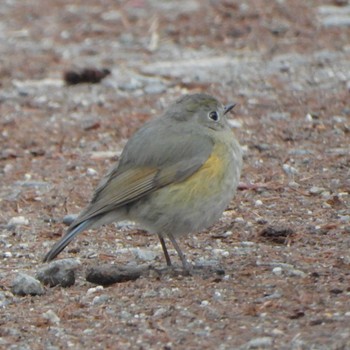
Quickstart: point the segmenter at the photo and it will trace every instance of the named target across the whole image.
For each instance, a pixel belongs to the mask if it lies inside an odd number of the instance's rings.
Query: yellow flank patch
[[[193,201],[198,201],[198,198],[202,198],[209,197],[218,192],[221,192],[222,181],[227,167],[227,156],[225,157],[224,145],[220,144],[215,146],[211,155],[203,165],[195,173],[185,180],[180,183],[169,185],[169,190],[174,197],[180,196],[179,200],[189,202]],[[176,201],[176,198],[172,198]]]

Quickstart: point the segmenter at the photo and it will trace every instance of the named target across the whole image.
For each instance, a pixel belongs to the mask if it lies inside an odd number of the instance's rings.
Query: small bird
[[[218,220],[236,192],[242,168],[242,153],[241,148],[226,119],[226,114],[233,108],[234,104],[224,106],[210,95],[201,93],[186,95],[176,101],[161,117],[145,123],[127,142],[118,162],[102,180],[96,189],[91,201],[70,226],[67,232],[52,248],[44,258],[44,262],[51,261],[71,242],[76,235],[83,231],[116,221],[128,220],[136,222],[148,231],[158,235],[164,254],[167,265],[171,267],[171,260],[165,244],[165,238],[169,239],[177,252],[185,271],[189,273],[190,267],[176,240],[179,236],[200,231],[209,227]]]

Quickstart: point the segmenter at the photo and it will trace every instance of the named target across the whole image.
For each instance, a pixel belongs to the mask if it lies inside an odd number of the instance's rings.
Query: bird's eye
[[[208,116],[209,116],[210,119],[214,121],[218,121],[219,120],[219,116],[217,112],[215,111],[211,111],[213,112],[210,112]]]

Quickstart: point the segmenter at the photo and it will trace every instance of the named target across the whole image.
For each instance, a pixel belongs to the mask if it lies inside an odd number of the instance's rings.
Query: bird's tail
[[[48,262],[54,259],[69,243],[73,240],[75,236],[89,227],[93,224],[93,219],[89,219],[82,222],[76,226],[69,229],[67,233],[57,242],[54,245],[51,249],[46,255],[43,260],[43,262]]]

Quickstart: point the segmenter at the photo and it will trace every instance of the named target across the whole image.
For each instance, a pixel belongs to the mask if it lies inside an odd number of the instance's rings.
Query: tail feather
[[[46,255],[43,260],[43,262],[48,262],[52,260],[74,239],[74,237],[92,225],[92,220],[90,219],[91,220],[86,220],[82,222],[75,227],[68,231],[65,236],[64,236],[57,242],[54,245],[51,249]]]

